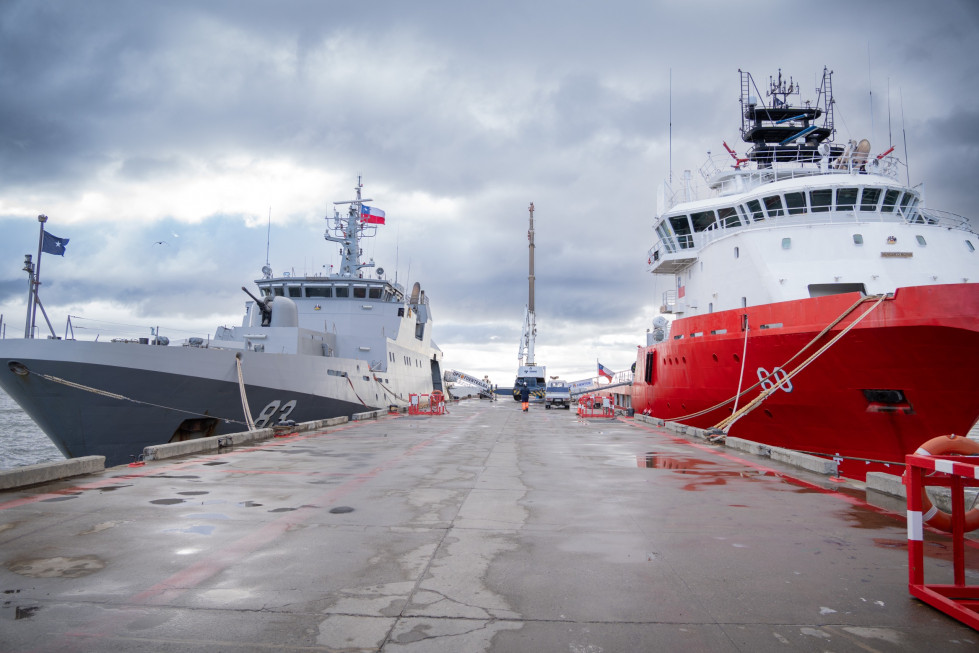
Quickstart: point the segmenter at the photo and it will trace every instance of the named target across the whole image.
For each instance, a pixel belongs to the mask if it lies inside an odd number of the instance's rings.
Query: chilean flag
[[[364,204],[361,204],[360,217],[361,221],[370,224],[385,224],[385,212],[382,210],[374,208]]]
[[[608,368],[603,365],[598,361],[598,373],[600,377],[605,376],[611,381],[613,377],[613,372]]]

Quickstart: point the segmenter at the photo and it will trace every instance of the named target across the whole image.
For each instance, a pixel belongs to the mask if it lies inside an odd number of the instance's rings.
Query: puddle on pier
[[[89,555],[74,557],[60,557],[12,561],[6,564],[8,570],[19,575],[35,578],[52,578],[56,577],[77,578],[97,572],[105,567],[105,563],[96,556]]]
[[[79,491],[74,491],[72,492],[64,492],[56,493],[61,496],[58,496],[41,500],[43,503],[64,501],[76,498],[82,493]]]
[[[778,476],[766,471],[749,468],[731,469],[725,468],[717,462],[693,457],[678,455],[665,455],[653,452],[636,457],[638,467],[642,468],[666,470],[677,474],[688,475],[696,478],[681,488],[685,490],[695,491],[715,486],[726,485],[729,478],[740,478],[754,480],[763,477],[778,480]]]

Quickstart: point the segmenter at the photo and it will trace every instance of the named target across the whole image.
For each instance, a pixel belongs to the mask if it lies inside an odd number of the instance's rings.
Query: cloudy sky
[[[979,4],[972,0],[792,3],[786,0],[461,2],[231,1],[181,2],[0,0],[0,307],[8,337],[23,336],[26,288],[23,255],[36,252],[38,213],[49,215],[48,231],[71,240],[66,257],[44,256],[41,298],[60,336],[69,314],[82,335],[133,327],[142,336],[154,325],[173,337],[208,334],[219,324],[238,324],[246,298],[239,287],[259,277],[267,255],[274,271],[317,272],[339,260],[335,246],[321,238],[333,201],[351,199],[357,175],[389,220],[366,251],[403,284],[419,281],[432,301],[437,339],[449,366],[508,385],[514,374],[527,294],[527,206],[536,205],[537,362],[568,379],[594,376],[596,359],[617,371],[631,365],[665,287],[645,271],[658,185],[673,171],[695,170],[726,141],[739,149],[739,68],[752,72],[761,86],[780,69],[802,84],[804,99],[811,98],[824,65],[834,71],[837,142],[869,137],[875,154],[894,142],[915,186],[925,181],[927,205],[975,218],[979,155]]]

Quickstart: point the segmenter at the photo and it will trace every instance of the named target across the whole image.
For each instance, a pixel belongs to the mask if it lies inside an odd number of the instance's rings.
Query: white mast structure
[[[524,329],[518,355],[518,369],[514,397],[517,398],[517,386],[525,383],[530,386],[532,392],[543,392],[543,386],[545,382],[546,367],[536,365],[534,351],[536,334],[534,257],[535,246],[534,239],[534,205],[531,201],[529,208],[529,228],[528,232],[529,248],[529,293],[525,316]]]
[[[525,366],[531,367],[535,365],[534,351],[536,332],[534,287],[535,283],[534,266],[534,205],[532,201],[529,206],[529,229],[528,233],[529,247],[529,299],[526,309],[523,335],[518,355],[518,361],[521,368]],[[522,369],[519,376],[524,376]]]

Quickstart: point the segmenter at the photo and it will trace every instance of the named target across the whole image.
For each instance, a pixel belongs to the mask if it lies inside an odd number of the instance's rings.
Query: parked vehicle
[[[571,401],[570,388],[567,382],[560,380],[552,380],[547,382],[544,401],[546,410],[554,406],[559,406],[568,409],[571,407]]]

